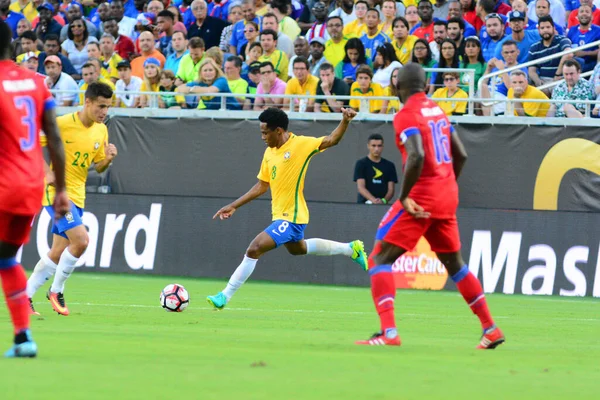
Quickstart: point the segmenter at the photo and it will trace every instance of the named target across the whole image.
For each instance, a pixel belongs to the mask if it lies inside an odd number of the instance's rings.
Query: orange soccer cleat
[[[35,310],[33,303],[31,298],[29,298],[30,314],[31,315],[40,316],[40,313]]]
[[[355,342],[355,344],[360,345],[383,346],[400,346],[401,342],[400,338],[397,334],[394,338],[389,338],[381,331],[376,333],[369,339]]]
[[[497,327],[493,327],[487,332],[482,335],[479,345],[475,348],[480,349],[494,349],[501,344],[505,342],[505,338],[501,330]]]
[[[64,297],[63,293],[54,293],[49,290],[46,297],[50,302],[54,311],[61,315],[67,316],[69,315],[69,311],[65,304]]]

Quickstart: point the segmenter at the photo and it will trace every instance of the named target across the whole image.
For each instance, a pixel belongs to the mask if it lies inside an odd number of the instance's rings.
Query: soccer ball
[[[186,289],[182,285],[178,284],[170,284],[165,287],[162,291],[160,295],[160,303],[163,308],[170,312],[182,312],[188,307],[189,303],[189,295]]]

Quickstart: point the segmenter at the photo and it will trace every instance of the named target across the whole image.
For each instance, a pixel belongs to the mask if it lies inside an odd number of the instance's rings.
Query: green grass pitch
[[[366,338],[379,327],[368,288],[353,288],[248,282],[238,293],[227,310],[218,312],[210,310],[204,299],[222,288],[225,282],[167,277],[139,277],[76,272],[68,283],[66,295],[71,315],[64,318],[53,313],[41,290],[33,300],[45,319],[32,321],[32,329],[40,350],[38,359],[0,359],[0,399],[21,399],[327,399],[596,399],[600,397],[600,321],[598,300],[496,295],[489,295],[488,300],[497,322],[506,334],[507,342],[494,351],[475,351],[481,331],[478,322],[457,292],[399,291],[396,300],[398,324],[403,343],[401,348],[361,347],[352,344],[356,340]],[[183,284],[191,294],[190,306],[184,313],[169,313],[160,308],[158,298],[162,287],[175,282]],[[3,332],[2,350],[9,347],[11,335],[7,311],[3,308],[0,314]]]

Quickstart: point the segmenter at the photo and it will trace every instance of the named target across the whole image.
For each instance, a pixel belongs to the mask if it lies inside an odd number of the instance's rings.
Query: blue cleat
[[[227,299],[225,295],[221,292],[217,294],[212,296],[209,296],[206,298],[208,303],[214,307],[215,309],[220,310],[224,308],[227,303]]]
[[[28,329],[25,333],[26,333],[28,341],[19,344],[15,344],[3,355],[7,358],[23,358],[27,357],[29,358],[33,358],[37,356],[37,344],[32,340],[31,334]]]

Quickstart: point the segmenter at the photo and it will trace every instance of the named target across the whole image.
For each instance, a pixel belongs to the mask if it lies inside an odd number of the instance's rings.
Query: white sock
[[[324,239],[312,238],[314,239],[307,239],[306,242],[307,250],[307,254],[312,255],[324,256],[337,255],[344,255],[350,257],[353,255],[353,250],[349,243],[342,243]]]
[[[255,267],[258,260],[244,256],[244,258],[232,275],[226,287],[223,291],[223,293],[227,298],[228,302],[236,292],[242,286],[252,273]]]
[[[74,256],[69,252],[67,247],[61,255],[57,268],[57,272],[54,278],[51,289],[52,293],[63,293],[65,283],[75,269],[75,265],[79,259]]]
[[[47,280],[55,274],[57,267],[57,265],[45,255],[40,260],[36,265],[33,272],[29,278],[27,282],[27,287],[26,292],[28,297],[32,298],[39,289],[40,287],[44,285]]]

